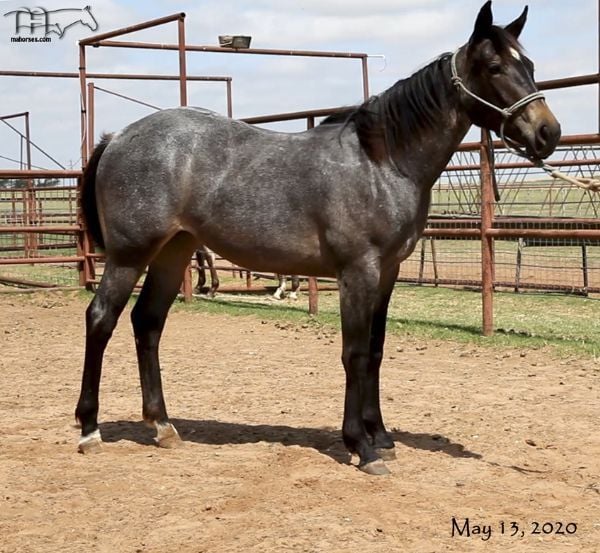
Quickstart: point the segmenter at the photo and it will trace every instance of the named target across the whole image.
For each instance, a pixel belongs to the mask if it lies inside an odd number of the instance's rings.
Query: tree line
[[[26,188],[28,183],[27,179],[0,179],[0,189],[8,190],[13,189],[19,189]],[[61,180],[54,178],[47,178],[43,179],[33,179],[33,187],[55,187],[61,185]]]

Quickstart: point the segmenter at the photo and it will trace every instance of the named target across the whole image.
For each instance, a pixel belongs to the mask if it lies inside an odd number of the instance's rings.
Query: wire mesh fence
[[[518,238],[496,238],[494,250],[495,283],[497,287],[519,291],[528,289],[551,290],[581,293],[600,292],[600,242],[590,238],[561,238],[541,235],[555,230],[586,231],[600,230],[600,195],[550,177],[542,170],[531,166],[507,151],[500,150],[495,154],[495,170],[499,198],[494,207],[496,227],[502,229],[529,230],[533,236]],[[423,284],[480,286],[481,281],[481,260],[480,241],[470,236],[460,237],[450,232],[480,228],[481,193],[479,151],[460,151],[455,154],[451,162],[432,190],[432,200],[428,229],[437,229],[438,235],[423,239],[413,254],[401,267],[400,281]],[[550,162],[569,175],[577,177],[594,177],[600,160],[600,145],[578,145],[558,148]],[[444,228],[449,231],[448,237],[443,235]]]
[[[40,186],[0,189],[0,282],[27,285],[79,285],[77,258],[78,254],[76,232],[61,230],[77,226],[77,189],[74,182],[64,186]],[[479,150],[457,152],[433,189],[427,234],[400,268],[399,281],[425,285],[477,287],[481,285],[481,244],[479,239],[481,199]],[[499,149],[495,156],[496,176],[500,198],[495,205],[495,228],[547,232],[557,230],[600,230],[600,197],[596,194],[552,178],[507,152]],[[600,242],[590,238],[559,238],[535,236],[496,238],[494,259],[496,287],[518,291],[533,289],[581,293],[600,292]],[[551,161],[567,174],[580,177],[594,177],[600,156],[600,145],[579,145],[558,148]],[[277,284],[273,276],[234,273],[228,261],[218,259],[217,263],[224,288],[269,288]],[[31,233],[32,227],[40,227],[43,231]],[[29,228],[30,232],[19,232],[20,227]]]
[[[77,224],[77,189],[74,182],[71,186],[7,188],[0,189],[0,284],[27,286],[75,286],[79,284],[79,274],[76,260],[78,253],[76,232]]]

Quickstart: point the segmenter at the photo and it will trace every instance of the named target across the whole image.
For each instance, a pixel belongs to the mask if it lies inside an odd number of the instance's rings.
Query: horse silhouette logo
[[[16,33],[20,34],[21,30],[29,30],[30,34],[32,35],[41,30],[46,37],[51,34],[55,34],[62,39],[67,30],[72,27],[79,24],[89,27],[91,31],[96,31],[99,26],[97,21],[92,13],[90,5],[83,8],[68,8],[53,10],[47,10],[41,7],[31,8],[24,7],[5,13],[4,16],[15,15],[15,25]]]

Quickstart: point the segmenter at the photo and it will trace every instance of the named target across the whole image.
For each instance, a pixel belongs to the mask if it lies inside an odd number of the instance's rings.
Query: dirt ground
[[[344,383],[340,360],[340,335],[316,327],[276,323],[258,318],[219,316],[179,310],[170,315],[162,348],[163,377],[169,412],[186,443],[181,449],[165,450],[154,447],[151,432],[140,422],[141,402],[131,329],[124,316],[107,351],[101,391],[101,429],[105,441],[103,454],[86,456],[76,453],[78,433],[73,420],[82,363],[85,301],[74,294],[0,295],[0,552],[54,552],[213,553],[232,552],[408,552],[531,551],[600,552],[600,504],[599,363],[592,360],[557,360],[544,351],[493,350],[452,343],[432,343],[389,337],[382,382],[384,415],[396,438],[398,459],[388,463],[392,475],[372,478],[358,471],[344,451],[340,431]]]

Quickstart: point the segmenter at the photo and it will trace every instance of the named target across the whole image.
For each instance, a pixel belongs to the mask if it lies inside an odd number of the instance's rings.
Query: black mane
[[[321,125],[342,124],[346,125],[353,123],[361,145],[371,159],[379,161],[385,158],[391,158],[393,152],[398,152],[410,147],[410,143],[434,127],[439,118],[450,108],[451,103],[457,96],[451,81],[450,59],[453,54],[445,53],[409,77],[398,81],[393,86],[382,93],[372,97],[359,106],[353,106],[331,115],[322,121]],[[500,55],[509,56],[510,47],[521,53],[522,49],[518,41],[501,27],[493,26],[491,39]]]
[[[362,147],[372,159],[380,160],[404,145],[408,146],[409,138],[422,133],[433,126],[441,113],[448,107],[449,98],[453,91],[450,79],[449,54],[445,54],[408,78],[396,82],[392,87],[380,94],[372,97],[359,106],[354,106],[333,114],[326,118],[320,125],[353,123]]]

